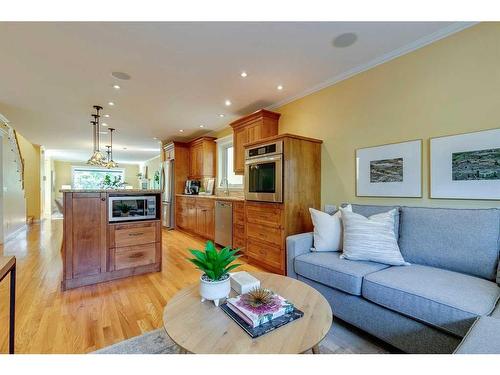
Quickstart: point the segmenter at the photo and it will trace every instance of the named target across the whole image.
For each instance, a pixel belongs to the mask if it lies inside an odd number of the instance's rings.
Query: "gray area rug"
[[[388,353],[388,349],[380,342],[358,330],[341,322],[335,321],[327,335],[320,345],[320,354],[360,354],[364,353],[377,354]],[[163,328],[162,328],[125,340],[93,352],[92,354],[179,354],[179,348],[168,336]]]

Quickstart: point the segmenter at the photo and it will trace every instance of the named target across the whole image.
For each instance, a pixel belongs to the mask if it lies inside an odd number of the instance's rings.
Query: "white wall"
[[[3,243],[9,236],[25,226],[26,220],[26,202],[24,193],[21,182],[19,180],[19,175],[10,146],[7,134],[0,131],[1,144],[0,149],[1,162],[0,179],[0,185],[2,188],[0,194],[0,220],[1,224],[0,237],[0,243]]]

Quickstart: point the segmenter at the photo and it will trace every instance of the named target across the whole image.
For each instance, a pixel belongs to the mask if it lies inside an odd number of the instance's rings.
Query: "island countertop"
[[[65,193],[101,193],[124,194],[139,194],[137,193],[152,194],[150,193],[160,194],[162,191],[158,189],[62,189],[58,192]]]

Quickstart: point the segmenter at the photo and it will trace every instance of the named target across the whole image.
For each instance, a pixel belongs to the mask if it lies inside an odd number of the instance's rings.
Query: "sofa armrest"
[[[304,233],[288,236],[286,240],[286,247],[287,269],[287,276],[294,278],[297,278],[294,268],[294,258],[302,254],[308,253],[313,246],[313,232],[307,232],[309,233]]]

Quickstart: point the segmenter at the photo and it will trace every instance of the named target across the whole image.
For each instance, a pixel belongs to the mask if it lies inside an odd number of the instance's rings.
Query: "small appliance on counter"
[[[202,183],[198,180],[186,180],[185,188],[184,190],[184,194],[191,195],[198,195],[200,190],[201,184]]]

